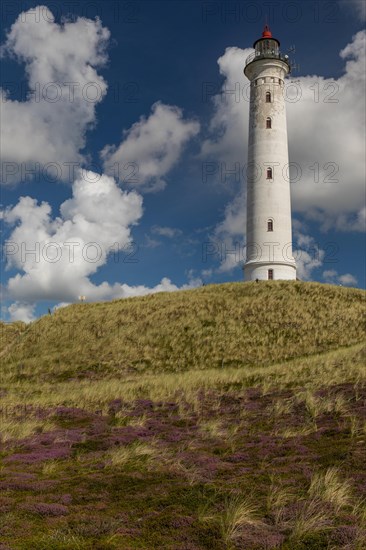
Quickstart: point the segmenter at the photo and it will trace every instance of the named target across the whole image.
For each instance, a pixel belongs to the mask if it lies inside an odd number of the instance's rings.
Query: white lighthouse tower
[[[247,251],[244,269],[245,280],[296,279],[296,265],[292,253],[291,209],[290,194],[289,169],[284,79],[291,69],[287,56],[279,51],[280,42],[272,36],[270,29],[266,24],[261,38],[254,43],[255,51],[246,60],[244,73],[250,81],[250,106],[247,185]]]

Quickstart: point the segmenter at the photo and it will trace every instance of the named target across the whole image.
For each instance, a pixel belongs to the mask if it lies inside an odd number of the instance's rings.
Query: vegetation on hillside
[[[173,293],[163,293],[137,298],[118,300],[110,303],[78,304],[63,308],[32,323],[24,330],[17,325],[18,336],[3,357],[3,374],[15,373],[14,367],[21,365],[23,380],[41,376],[51,381],[76,377],[81,378],[99,374],[103,378],[132,371],[141,373],[162,372],[178,372],[227,366],[254,366],[270,364],[358,343],[363,336],[365,328],[365,297],[363,291],[313,283],[274,281],[259,283],[236,283],[203,287],[198,289]]]
[[[364,292],[357,290],[302,282],[216,285],[191,291],[104,303],[69,306],[30,325],[7,326],[2,359],[2,439],[0,489],[0,550],[146,549],[193,550],[205,549],[364,550],[366,537],[366,474],[365,461],[366,419],[365,350],[363,343]]]

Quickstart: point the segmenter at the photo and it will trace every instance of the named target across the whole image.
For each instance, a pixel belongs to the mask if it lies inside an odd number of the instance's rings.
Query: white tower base
[[[249,262],[245,264],[244,275],[244,281],[263,280],[269,280],[269,271],[272,270],[273,280],[296,280],[296,265],[283,262],[269,263],[254,262],[252,263]]]

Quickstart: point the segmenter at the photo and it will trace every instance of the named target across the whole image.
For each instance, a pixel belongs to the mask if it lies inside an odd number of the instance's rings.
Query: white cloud
[[[325,282],[332,284],[339,284],[347,286],[357,286],[357,279],[352,274],[348,273],[341,275],[339,275],[337,271],[333,269],[334,270],[325,270],[323,273],[323,278]]]
[[[162,241],[160,241],[156,239],[151,238],[148,234],[145,234],[145,239],[144,246],[147,248],[152,248],[150,249],[156,248],[162,244]]]
[[[357,279],[352,274],[348,273],[347,274],[341,275],[338,278],[341,284],[349,286],[356,286],[357,284]]]
[[[107,59],[105,51],[110,34],[98,19],[94,21],[79,17],[73,22],[65,20],[60,24],[55,23],[53,13],[43,5],[20,14],[8,33],[1,54],[11,56],[19,62],[24,63],[30,91],[27,98],[20,101],[11,99],[10,91],[2,90],[1,112],[2,174],[3,183],[10,183],[24,179],[25,172],[34,169],[37,177],[45,176],[51,181],[56,179],[55,174],[65,179],[73,175],[73,168],[64,163],[84,164],[86,158],[79,152],[84,148],[86,131],[96,123],[96,107],[106,94],[107,85],[102,76],[98,75],[96,68],[104,65]],[[57,163],[56,168],[48,163]]]
[[[10,321],[22,321],[26,323],[29,323],[35,320],[34,309],[35,311],[35,305],[31,304],[15,302],[9,306],[8,310]]]
[[[216,247],[218,256],[220,260],[220,265],[216,272],[221,273],[228,272],[237,267],[245,260],[244,239],[246,219],[246,204],[243,191],[233,200],[226,205],[223,221],[217,225],[211,237],[212,244]]]
[[[228,168],[232,168],[234,163],[239,162],[241,167],[246,163],[246,157],[249,119],[249,82],[243,75],[243,68],[246,57],[253,51],[249,48],[244,50],[236,47],[228,47],[218,61],[220,74],[225,77],[221,93],[213,97],[214,114],[209,124],[209,137],[202,143],[201,154],[202,158],[209,158],[216,161],[229,163]]]
[[[203,142],[200,155],[202,159],[207,159],[213,162],[212,169],[209,165],[207,178],[211,179],[210,170],[214,171],[213,180],[209,183],[215,183],[219,180],[226,185],[231,170],[235,171],[234,179],[237,183],[243,174],[243,170],[246,160],[246,148],[249,117],[249,112],[243,104],[243,98],[248,97],[248,81],[237,76],[242,74],[244,61],[251,51],[250,49],[243,50],[239,48],[232,47],[225,50],[225,54],[218,59],[219,71],[225,78],[221,93],[213,97],[214,114],[209,125],[209,137]],[[215,248],[220,264],[215,271],[219,273],[229,272],[238,267],[245,259],[245,252],[244,248],[246,224],[246,200],[244,187],[240,187],[239,191],[236,197],[226,204],[222,221],[218,223],[210,237],[211,243]],[[213,251],[214,247],[208,249]],[[213,270],[203,270],[209,272]]]
[[[166,186],[165,176],[178,161],[187,142],[199,132],[199,123],[193,120],[184,120],[182,111],[178,107],[166,105],[158,102],[152,106],[152,111],[148,118],[142,116],[130,129],[123,132],[123,139],[119,146],[109,145],[105,146],[101,153],[105,171],[127,184],[144,191],[159,191]]]
[[[201,275],[203,278],[204,279],[210,279],[212,276],[214,272],[213,269],[206,269],[201,271]]]
[[[340,4],[342,8],[348,9],[355,14],[360,21],[363,22],[366,20],[366,4],[365,0],[339,0]]]
[[[294,256],[296,260],[296,274],[299,279],[304,280],[310,280],[312,275],[312,271],[317,268],[321,267],[323,261],[324,255],[324,251],[320,250],[315,253],[314,252],[310,253],[305,250],[300,249],[298,250],[294,250]]]
[[[287,103],[290,162],[296,162],[302,169],[302,178],[292,184],[292,198],[294,210],[302,213],[305,217],[318,221],[323,231],[335,226],[338,230],[346,230],[351,226],[352,231],[362,231],[362,213],[359,206],[364,204],[365,159],[364,136],[365,105],[364,101],[365,75],[364,69],[365,57],[366,34],[363,30],[354,36],[352,42],[341,51],[340,55],[346,62],[344,75],[337,79],[310,76],[299,78],[303,97],[296,103]]]
[[[22,271],[9,279],[5,290],[8,298],[15,300],[8,310],[12,320],[17,318],[33,320],[34,303],[41,300],[58,301],[57,308],[76,301],[80,295],[86,296],[86,301],[107,300],[167,291],[169,292],[196,287],[201,284],[201,280],[188,276],[188,283],[179,287],[165,277],[154,288],[142,285],[130,286],[126,284],[103,282],[97,286],[89,279],[101,266],[105,265],[109,254],[115,254],[116,261],[121,260],[132,242],[131,227],[139,221],[142,215],[142,197],[134,191],[128,192],[122,191],[111,177],[81,170],[79,176],[73,184],[73,196],[60,205],[60,216],[52,218],[50,205],[46,202],[39,204],[31,197],[21,197],[15,206],[4,211],[4,222],[11,226],[15,226],[5,245],[7,266]]]
[[[124,284],[113,285],[113,295],[110,297],[117,298],[125,298],[135,296],[141,296],[161,292],[174,292],[180,290],[185,290],[195,288],[201,285],[202,283],[200,279],[191,279],[188,283],[183,285],[179,287],[172,283],[169,278],[164,277],[159,284],[154,287],[147,287],[143,285],[131,286]]]
[[[303,232],[307,230],[307,225],[303,222],[297,219],[293,219],[293,237],[294,249],[293,254],[296,261],[296,273],[298,278],[302,280],[311,280],[313,269],[319,269],[323,264],[325,256],[325,252],[319,245],[312,236],[309,235]]]
[[[337,276],[337,271],[333,269],[329,270],[325,270],[323,273],[323,277],[326,282],[329,282],[334,280]]]
[[[73,185],[73,197],[61,204],[59,217],[52,218],[50,205],[45,202],[39,204],[31,197],[21,197],[14,207],[6,210],[4,216],[5,222],[15,226],[6,244],[7,265],[22,271],[9,279],[7,287],[9,294],[17,300],[29,302],[45,299],[63,301],[73,301],[81,294],[86,295],[91,299],[102,299],[103,295],[110,292],[107,283],[97,286],[93,285],[89,278],[100,266],[104,265],[111,250],[122,250],[131,243],[131,226],[137,223],[142,215],[142,197],[134,192],[122,192],[110,176],[81,171],[78,178]]]
[[[154,234],[165,237],[169,238],[173,238],[181,235],[183,233],[180,229],[155,225],[151,228],[151,232]]]

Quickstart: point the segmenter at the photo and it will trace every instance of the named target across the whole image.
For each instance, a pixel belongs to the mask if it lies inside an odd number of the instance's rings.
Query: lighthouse
[[[244,74],[250,81],[250,103],[247,184],[246,260],[244,267],[244,277],[246,281],[257,280],[296,280],[296,264],[292,254],[292,240],[290,186],[284,79],[290,73],[291,69],[288,57],[280,52],[280,42],[274,38],[267,24],[261,36],[253,45],[255,51],[246,59]]]

